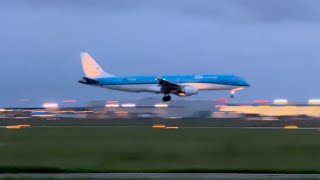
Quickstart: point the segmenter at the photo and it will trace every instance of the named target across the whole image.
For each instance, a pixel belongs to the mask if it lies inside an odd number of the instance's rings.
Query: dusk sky
[[[126,93],[85,86],[77,83],[83,75],[80,60],[80,52],[87,51],[109,72],[116,75],[164,75],[187,74],[234,74],[245,78],[253,85],[249,89],[239,92],[235,101],[250,102],[255,99],[267,99],[284,98],[294,101],[306,101],[311,98],[320,98],[320,0],[314,0],[140,0],[31,0],[27,1],[5,0],[0,2],[0,75],[1,83],[0,106],[13,106],[26,105],[21,99],[29,99],[28,104],[38,105],[46,101],[54,101],[59,102],[64,99],[76,99],[81,102],[110,99],[139,99],[151,97],[162,99],[162,95],[156,95],[148,93]],[[208,91],[187,99],[215,99],[219,97],[229,97],[229,91]]]

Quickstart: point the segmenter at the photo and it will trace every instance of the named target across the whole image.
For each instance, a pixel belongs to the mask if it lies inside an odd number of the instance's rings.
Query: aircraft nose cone
[[[251,86],[249,82],[244,80],[243,79],[242,86],[249,87]]]
[[[238,81],[238,86],[246,87],[250,87],[251,86],[249,82],[243,79],[242,79]]]

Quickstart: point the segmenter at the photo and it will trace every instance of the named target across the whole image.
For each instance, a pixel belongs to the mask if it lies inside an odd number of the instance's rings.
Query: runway
[[[0,179],[6,179],[10,178],[15,179],[129,179],[127,180],[134,179],[155,179],[159,180],[172,179],[200,179],[204,180],[211,179],[223,180],[234,179],[320,179],[320,174],[248,174],[226,173],[69,173],[47,174],[43,174],[34,173],[30,174],[0,174]]]
[[[249,129],[262,129],[260,130],[267,129],[265,130],[272,129],[279,129],[279,130],[283,129],[306,130],[320,130],[320,127],[300,127],[294,128],[276,127],[209,127],[211,126],[203,127],[187,127],[189,126],[183,127],[184,126],[179,127],[173,126],[175,127],[169,126],[162,128],[157,128],[160,129]],[[73,126],[75,125],[69,126],[59,126],[53,125],[55,126],[36,126],[22,127],[25,128],[89,128],[87,127],[92,128],[153,128],[149,126],[103,126],[105,125],[97,126]],[[0,126],[0,128],[6,128],[9,126]]]

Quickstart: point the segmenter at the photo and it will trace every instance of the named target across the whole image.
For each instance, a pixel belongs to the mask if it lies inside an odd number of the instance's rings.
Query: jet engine
[[[199,91],[197,87],[191,86],[185,86],[176,94],[179,96],[191,96],[199,93],[197,92]]]

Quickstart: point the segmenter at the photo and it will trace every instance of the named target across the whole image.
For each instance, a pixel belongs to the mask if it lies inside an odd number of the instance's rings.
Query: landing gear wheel
[[[230,99],[231,97],[231,99],[235,98],[235,96],[236,90],[231,90],[230,94],[231,93]]]
[[[171,96],[169,95],[165,95],[162,100],[165,102],[167,102],[171,100]]]

